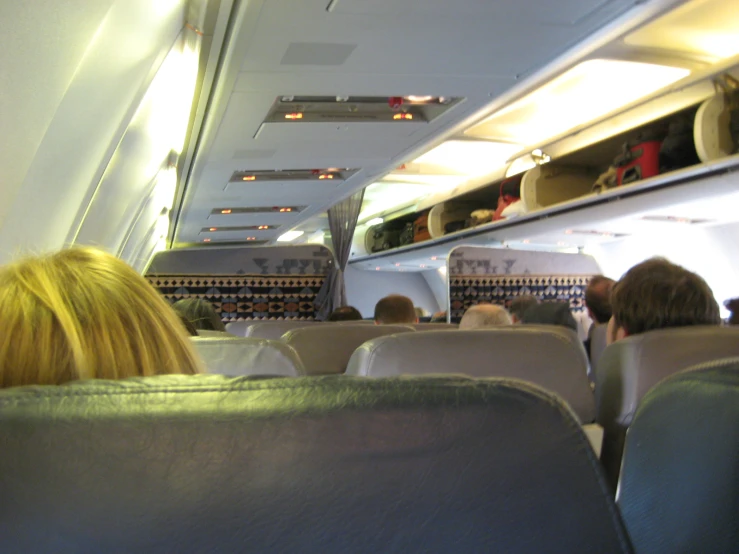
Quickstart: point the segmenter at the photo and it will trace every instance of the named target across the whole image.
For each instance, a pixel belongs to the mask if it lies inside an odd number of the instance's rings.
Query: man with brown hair
[[[662,258],[652,258],[631,268],[612,288],[611,301],[613,315],[609,323],[608,344],[629,336],[658,329],[699,325],[719,325],[721,321],[719,307],[708,284],[700,276]]]
[[[585,304],[589,316],[594,324],[607,324],[612,316],[611,302],[610,298],[612,288],[615,283],[614,280],[602,275],[596,275],[591,278],[585,291]]]
[[[379,325],[384,324],[399,324],[418,323],[414,305],[411,299],[402,295],[395,294],[384,297],[376,304],[374,314],[375,324]]]

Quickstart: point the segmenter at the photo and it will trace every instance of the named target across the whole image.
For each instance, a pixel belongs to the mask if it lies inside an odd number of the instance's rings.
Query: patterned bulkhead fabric
[[[508,306],[512,300],[519,296],[532,295],[543,301],[559,301],[568,302],[573,312],[584,311],[584,292],[592,275],[477,275],[452,275],[449,279],[450,293],[451,323],[458,323],[466,310],[471,306],[482,303],[489,303]]]
[[[156,288],[171,302],[190,297],[202,298],[212,303],[224,322],[243,320],[292,319],[311,320],[315,317],[315,299],[325,280],[325,275],[225,275],[215,276],[193,275],[153,275],[147,277],[150,283]]]

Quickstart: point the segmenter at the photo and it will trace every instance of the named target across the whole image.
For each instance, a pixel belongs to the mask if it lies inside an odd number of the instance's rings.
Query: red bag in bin
[[[501,183],[500,192],[498,199],[497,208],[494,213],[493,217],[493,221],[497,221],[503,219],[502,213],[507,207],[516,202],[520,201],[520,187],[522,176],[521,175],[502,181]]]
[[[628,143],[624,145],[623,151],[616,159],[614,163],[617,174],[617,187],[655,176],[659,174],[659,155],[662,142],[654,139],[637,143],[632,146]]]

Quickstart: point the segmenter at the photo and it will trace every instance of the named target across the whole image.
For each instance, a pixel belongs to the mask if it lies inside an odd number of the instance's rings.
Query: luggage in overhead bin
[[[413,242],[417,243],[431,239],[428,224],[429,210],[426,210],[414,221],[413,226]]]
[[[724,82],[718,81],[725,90],[704,102],[697,111],[694,124],[694,142],[699,157],[702,162],[709,162],[739,153],[739,82],[726,74]]]
[[[414,242],[414,223],[409,222],[404,224],[404,226],[400,234],[400,246],[411,244]]]
[[[636,140],[625,144],[621,153],[615,160],[614,165],[616,169],[616,182],[617,186],[621,186],[658,175],[660,171],[660,150],[662,143],[658,140],[640,140]]]
[[[393,221],[390,221],[374,226],[368,229],[365,241],[365,245],[368,251],[374,253],[398,247],[400,244],[400,236],[404,226],[404,222]]]
[[[667,134],[662,143],[659,153],[659,169],[661,173],[672,171],[701,163],[697,151],[694,136],[694,125],[695,117],[693,112],[677,116],[669,122]]]

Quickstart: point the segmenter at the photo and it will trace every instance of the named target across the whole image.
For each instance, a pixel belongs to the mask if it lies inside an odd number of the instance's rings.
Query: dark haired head
[[[407,297],[400,295],[390,295],[380,300],[375,306],[374,317],[375,322],[379,324],[393,324],[416,323],[417,319],[413,302]]]
[[[333,322],[334,321],[350,321],[361,320],[363,319],[361,313],[355,308],[351,306],[343,306],[336,309],[328,316],[327,321]]]
[[[175,302],[172,307],[178,313],[188,320],[196,330],[202,330],[225,331],[225,326],[210,302],[199,298],[187,298]]]
[[[532,306],[524,312],[522,322],[526,324],[536,324],[559,325],[564,326],[576,332],[578,329],[577,324],[570,310],[568,303],[562,302],[546,302]]]
[[[615,283],[614,280],[602,275],[597,275],[592,277],[585,291],[585,304],[589,311],[591,317],[597,324],[606,324],[610,320],[612,313],[610,296],[612,288]]]
[[[631,268],[613,287],[611,298],[615,334],[620,327],[625,335],[632,335],[658,329],[698,325],[717,325],[721,322],[719,307],[708,284],[700,276],[662,258],[653,258]]]
[[[511,301],[508,309],[514,322],[521,322],[524,314],[526,310],[535,305],[539,304],[539,300],[535,296],[529,295],[523,295],[515,298]]]

